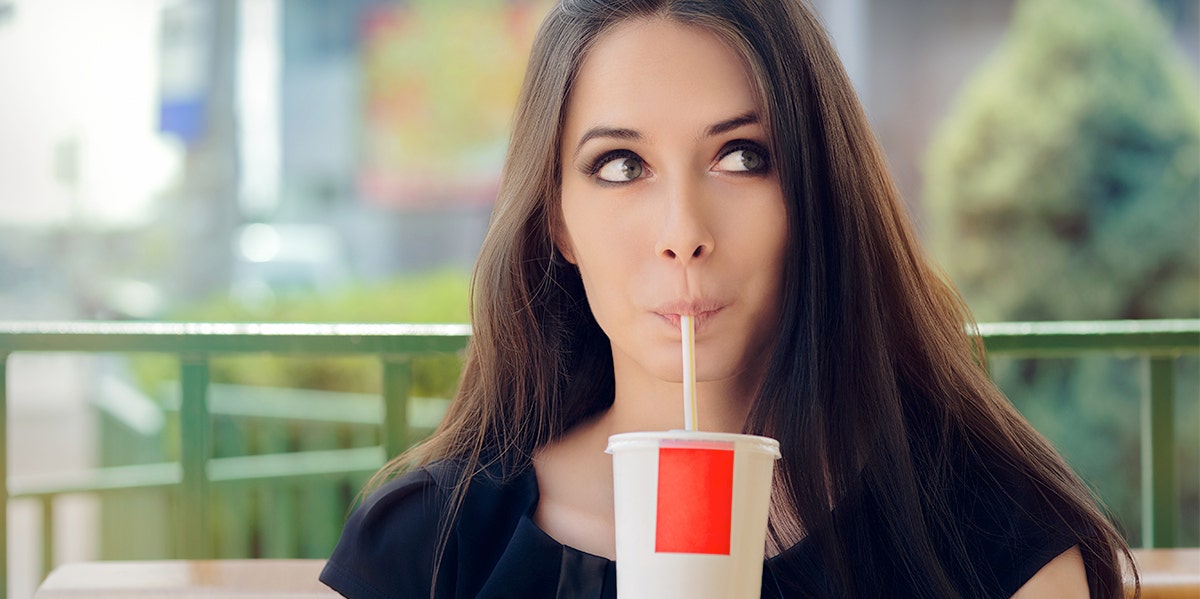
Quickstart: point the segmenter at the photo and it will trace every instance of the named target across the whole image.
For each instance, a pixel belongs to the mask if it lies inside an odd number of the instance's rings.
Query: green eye
[[[735,146],[722,156],[721,156],[714,170],[727,172],[758,173],[767,171],[769,167],[768,161],[765,153],[754,146]]]
[[[741,162],[744,170],[751,171],[759,170],[762,166],[764,161],[763,161],[761,156],[754,152],[749,150],[740,150],[741,158]]]
[[[642,177],[643,171],[643,165],[641,160],[633,156],[622,156],[608,161],[601,166],[597,173],[600,179],[609,182],[625,182],[635,180]]]

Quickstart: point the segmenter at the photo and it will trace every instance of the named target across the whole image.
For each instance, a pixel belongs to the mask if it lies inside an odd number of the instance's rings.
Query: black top
[[[532,467],[504,482],[489,472],[473,478],[452,527],[437,575],[436,598],[512,598],[611,599],[616,597],[615,562],[558,543],[531,521],[539,498],[536,475]],[[435,553],[449,492],[457,480],[454,468],[443,462],[410,472],[372,493],[352,514],[319,580],[351,599],[429,598]],[[1049,561],[1078,542],[1066,530],[1053,530],[1021,506],[979,505],[977,493],[968,489],[974,505],[970,512],[977,516],[968,526],[973,535],[965,549],[984,577],[995,583],[995,597],[1009,597]],[[815,544],[805,539],[781,554],[764,561],[762,598],[769,599],[828,595],[828,584]],[[839,503],[838,511],[852,509],[855,518],[880,519],[870,500]],[[908,596],[925,593],[897,586],[897,581],[880,581],[876,590],[880,596]]]

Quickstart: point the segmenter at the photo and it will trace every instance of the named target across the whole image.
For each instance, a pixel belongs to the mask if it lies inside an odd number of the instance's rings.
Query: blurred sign
[[[205,116],[211,72],[211,45],[214,38],[212,2],[197,0],[180,0],[163,6],[160,45],[159,90],[159,130],[190,144],[202,137],[206,125]]]
[[[549,2],[505,2],[474,0],[466,10],[460,3],[440,0],[412,0],[406,3],[383,5],[367,10],[362,21],[361,52],[363,89],[361,165],[358,186],[361,196],[376,204],[410,207],[438,207],[489,204],[494,198],[506,148],[510,122],[536,28]]]

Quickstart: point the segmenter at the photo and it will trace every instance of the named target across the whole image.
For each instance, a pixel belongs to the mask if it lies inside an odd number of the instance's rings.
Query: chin
[[[715,363],[710,361],[706,363],[702,362],[697,364],[695,374],[697,383],[703,383],[727,380],[744,375],[748,371],[745,364],[722,361]],[[656,376],[662,380],[675,383],[682,383],[682,372],[678,360],[669,367],[660,369],[655,372]]]
[[[705,369],[697,368],[697,382],[701,383],[727,380],[741,376],[746,372],[746,368],[729,366],[724,368],[719,368]]]
[[[682,370],[679,358],[672,361],[665,361],[657,362],[647,369],[650,374],[655,378],[665,382],[681,384],[683,380]]]
[[[681,384],[683,381],[681,348],[674,346],[668,349],[660,347],[651,353],[627,354],[635,368],[639,368],[655,379],[669,383]],[[753,367],[740,359],[736,359],[727,351],[718,352],[706,351],[697,357],[696,372],[697,383],[725,380],[744,375]]]

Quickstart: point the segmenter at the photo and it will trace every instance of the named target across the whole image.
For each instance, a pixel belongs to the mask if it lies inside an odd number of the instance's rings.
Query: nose
[[[710,224],[704,214],[701,195],[694,186],[681,186],[671,193],[667,203],[668,211],[656,245],[657,254],[668,260],[677,261],[684,266],[713,252],[715,243]]]

